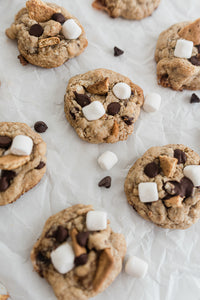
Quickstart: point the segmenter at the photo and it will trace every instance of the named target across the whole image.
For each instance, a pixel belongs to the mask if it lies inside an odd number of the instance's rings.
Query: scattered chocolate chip
[[[174,157],[178,159],[178,164],[181,164],[182,162],[184,165],[187,159],[185,152],[183,152],[183,151],[179,149],[175,149],[174,152]]]
[[[74,92],[75,96],[75,99],[78,104],[82,107],[83,107],[90,104],[91,102],[90,98],[85,94],[79,94],[76,92]]]
[[[17,58],[20,60],[21,65],[25,66],[26,65],[30,63],[20,54],[20,56],[19,54]]]
[[[75,258],[74,262],[75,264],[75,266],[83,265],[86,264],[86,263],[88,259],[88,255],[87,254],[83,254]]]
[[[45,256],[40,250],[37,254],[36,259],[40,262],[44,263],[45,264],[49,264],[50,263],[50,259]]]
[[[2,170],[1,177],[6,177],[9,184],[11,180],[13,180],[16,175],[17,174],[13,171],[7,170]]]
[[[194,93],[193,93],[190,100],[190,103],[199,103],[200,102],[200,98]]]
[[[39,121],[35,123],[34,126],[35,131],[39,133],[44,133],[48,128],[48,127],[43,121]]]
[[[192,195],[194,186],[191,180],[186,177],[183,177],[180,182],[182,190],[182,195],[180,196],[186,197],[186,198],[191,196]]]
[[[60,225],[55,233],[55,237],[57,242],[61,243],[67,240],[68,236],[69,236],[68,231],[67,229]]]
[[[41,161],[37,167],[34,169],[38,169],[39,170],[43,168],[46,164],[42,161]]]
[[[160,170],[159,165],[154,162],[147,164],[144,169],[144,173],[149,177],[152,178],[159,174]]]
[[[113,102],[109,104],[107,108],[107,112],[108,114],[113,116],[115,115],[119,112],[121,107],[120,103],[117,102]]]
[[[9,183],[6,177],[2,177],[1,179],[0,177],[0,192],[3,192],[7,190],[9,186]]]
[[[71,110],[70,113],[71,117],[72,115],[73,120],[77,119],[76,118],[75,113],[74,114]]]
[[[132,125],[133,124],[133,120],[134,118],[133,117],[123,116],[121,117],[124,122],[128,125]]]
[[[52,18],[53,20],[62,24],[66,21],[66,20],[63,14],[59,13],[54,13],[52,16]]]
[[[110,188],[111,184],[111,177],[109,176],[107,176],[103,178],[98,184],[99,188],[100,187]]]
[[[189,60],[193,65],[200,66],[200,58],[197,56],[192,56]]]
[[[0,136],[0,148],[7,149],[9,148],[12,142],[12,139],[10,137],[6,136]]]
[[[31,26],[29,32],[29,34],[33,36],[40,37],[43,33],[44,30],[43,30],[42,26],[38,24],[35,24]]]
[[[87,243],[89,237],[89,233],[88,231],[86,232],[79,232],[76,237],[77,241],[80,246],[84,247],[88,244]]]
[[[124,52],[124,51],[115,46],[114,49],[114,56],[119,56],[123,54]]]

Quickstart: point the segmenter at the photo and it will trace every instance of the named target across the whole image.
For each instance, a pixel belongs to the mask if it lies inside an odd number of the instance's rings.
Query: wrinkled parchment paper
[[[38,120],[46,121],[49,128],[42,136],[48,147],[47,173],[36,187],[24,195],[14,203],[0,208],[0,279],[6,286],[13,300],[56,300],[50,285],[33,271],[30,256],[31,249],[42,230],[45,220],[51,215],[76,203],[93,204],[96,209],[105,209],[108,213],[113,229],[125,235],[129,254],[137,255],[149,263],[149,270],[145,279],[134,279],[122,272],[111,286],[95,300],[128,300],[132,299],[145,300],[200,300],[200,222],[185,231],[161,229],[139,217],[127,203],[123,188],[125,178],[130,167],[149,147],[171,143],[183,143],[191,147],[200,154],[200,104],[189,104],[191,91],[177,92],[160,87],[156,84],[156,65],[154,59],[154,51],[159,33],[175,23],[200,17],[200,0],[162,0],[159,7],[152,16],[141,21],[132,21],[109,18],[107,14],[97,11],[91,7],[92,0],[53,0],[58,4],[65,7],[80,20],[86,31],[89,42],[89,46],[82,55],[69,61],[59,68],[47,70],[30,65],[24,67],[19,63],[16,42],[9,40],[3,32],[12,23],[14,16],[26,2],[21,0],[0,0],[0,82],[0,121],[15,121],[24,122],[31,126]],[[162,95],[161,110],[152,114],[142,112],[131,137],[126,141],[111,145],[92,145],[80,140],[73,129],[66,120],[63,108],[63,99],[69,77],[100,67],[114,70],[128,76],[144,89],[144,93],[157,92]],[[108,172],[101,170],[97,163],[97,157],[105,150],[115,151],[119,159],[118,164]],[[112,175],[112,186],[109,190],[98,187],[98,181],[107,175]],[[124,56],[113,57],[113,46],[117,46],[125,51]]]

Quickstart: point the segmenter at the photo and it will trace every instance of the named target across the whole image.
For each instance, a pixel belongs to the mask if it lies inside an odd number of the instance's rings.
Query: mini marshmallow
[[[193,42],[191,41],[186,40],[182,39],[178,39],[180,40],[177,40],[176,47],[175,46],[174,56],[181,58],[190,58],[192,55],[193,46]]]
[[[86,225],[88,230],[92,231],[103,230],[107,228],[107,213],[102,211],[90,211],[87,213],[86,220]]]
[[[154,112],[158,110],[159,110],[161,102],[161,96],[159,94],[155,93],[150,93],[146,95],[143,107],[144,110],[149,113],[150,112]]]
[[[183,171],[184,175],[191,180],[195,187],[196,186],[200,186],[200,165],[188,165],[190,166],[186,166]]]
[[[72,19],[67,19],[69,20],[66,20],[62,26],[62,32],[66,39],[76,39],[81,35],[82,31],[82,30],[78,24]]]
[[[139,195],[140,201],[145,203],[148,202],[154,202],[159,200],[158,192],[157,188],[157,184],[154,182],[144,182],[146,183],[141,183],[138,185]]]
[[[72,246],[67,242],[65,242],[53,251],[51,252],[50,257],[51,255],[51,260],[55,268],[59,273],[64,274],[65,274],[71,270],[74,266],[74,262],[75,256]]]
[[[99,101],[94,101],[87,105],[82,108],[82,110],[84,115],[87,119],[88,121],[92,121],[100,119],[105,113],[105,110],[103,104]]]
[[[33,146],[33,142],[31,138],[27,136],[23,135],[18,135],[14,137],[10,150],[11,153],[17,155],[30,155],[32,151]]]
[[[116,154],[110,151],[105,151],[104,153],[100,155],[98,159],[98,163],[103,170],[109,170],[118,162],[118,158],[117,158]]]
[[[113,88],[113,92],[115,96],[119,99],[124,100],[130,98],[131,94],[131,89],[129,85],[125,83],[121,82],[116,84],[115,84]]]
[[[131,256],[127,261],[125,265],[125,271],[128,275],[139,278],[143,278],[146,274],[148,269],[148,264],[143,260],[135,256]]]

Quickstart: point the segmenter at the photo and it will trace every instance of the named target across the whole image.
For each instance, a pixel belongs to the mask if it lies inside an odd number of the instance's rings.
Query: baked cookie
[[[145,219],[151,221],[157,225],[164,228],[185,229],[189,227],[200,218],[200,193],[199,189],[200,183],[200,156],[189,148],[183,145],[170,144],[162,147],[152,147],[139,159],[135,163],[129,171],[125,181],[125,191],[129,204]]]
[[[157,63],[157,79],[159,84],[165,87],[169,87],[175,90],[181,90],[185,89],[194,90],[200,89],[200,18],[194,22],[182,22],[174,25],[160,34],[157,43],[155,55],[155,59]],[[178,53],[176,52],[179,45]],[[188,43],[189,40],[192,43]]]
[[[13,202],[19,198],[23,194],[32,188],[41,180],[46,170],[46,145],[39,134],[35,133],[29,126],[23,123],[0,122],[0,205],[5,205]]]
[[[59,300],[85,300],[98,294],[107,288],[121,271],[123,258],[126,252],[126,243],[123,235],[113,232],[107,220],[106,213],[94,211],[91,205],[87,205],[77,204],[50,217],[45,224],[42,234],[35,244],[31,253],[31,258],[34,268],[40,276],[45,278],[53,288],[55,294]]]
[[[160,0],[95,0],[92,4],[93,7],[97,9],[105,11],[113,18],[121,17],[127,19],[135,20],[139,20],[144,18],[150,16],[153,12],[158,6],[160,2]]]
[[[83,27],[76,18],[71,15],[66,9],[55,4],[42,2],[41,0],[30,0],[26,2],[26,8],[22,8],[15,17],[15,22],[6,31],[7,36],[11,39],[17,39],[19,51],[25,60],[34,65],[46,68],[51,68],[60,66],[69,59],[78,55],[81,54],[88,44]]]
[[[130,79],[120,74],[110,70],[102,69],[97,69],[71,78],[67,88],[64,102],[65,102],[64,106],[66,117],[81,139],[85,140],[91,143],[113,143],[127,139],[129,135],[133,132],[134,124],[138,118],[140,113],[140,109],[144,100],[142,88],[132,83]]]

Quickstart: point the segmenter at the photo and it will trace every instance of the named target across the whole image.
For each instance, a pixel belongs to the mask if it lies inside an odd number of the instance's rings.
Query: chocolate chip
[[[192,56],[189,60],[193,65],[200,66],[200,60],[198,56]]]
[[[49,264],[50,263],[50,259],[45,256],[40,250],[37,254],[36,259],[40,262],[44,263],[45,264]]]
[[[133,124],[133,120],[134,118],[133,117],[123,116],[121,117],[124,122],[128,125],[132,125]]]
[[[54,13],[52,16],[52,18],[53,20],[62,24],[66,21],[66,20],[63,14],[59,13]]]
[[[2,170],[1,177],[6,177],[6,178],[8,182],[9,184],[11,180],[13,180],[16,175],[17,174],[13,171],[6,170]]]
[[[189,178],[185,177],[183,177],[180,182],[182,190],[182,192],[181,196],[186,197],[186,198],[191,196],[192,195],[194,186],[192,182]]]
[[[183,163],[184,164],[186,162],[187,158],[185,152],[183,152],[183,151],[179,149],[175,149],[174,152],[174,157],[178,159],[178,164]]]
[[[160,170],[159,165],[154,162],[150,162],[152,163],[147,164],[144,169],[144,173],[149,177],[152,178],[159,174]]]
[[[71,110],[70,113],[71,117],[72,115],[73,120],[77,119],[76,118],[75,113],[74,114]]]
[[[9,148],[12,142],[12,139],[10,137],[6,136],[0,136],[0,148],[6,149]]]
[[[35,123],[34,126],[35,131],[39,133],[44,133],[48,128],[48,127],[43,121],[39,121]]]
[[[31,26],[29,32],[29,34],[33,36],[40,37],[43,33],[44,29],[43,31],[42,25],[41,27],[39,24],[35,24]]]
[[[114,56],[119,56],[123,54],[124,52],[124,51],[115,46],[114,49]]]
[[[39,170],[43,168],[46,164],[42,161],[41,161],[37,167],[34,169],[38,169]]]
[[[75,96],[75,99],[78,104],[82,107],[83,107],[90,104],[91,102],[90,98],[85,94],[79,94],[76,92],[74,92]]]
[[[113,116],[115,115],[119,112],[121,107],[120,103],[116,102],[113,102],[109,104],[107,108],[107,112],[109,115],[113,115]]]
[[[83,265],[86,264],[86,263],[88,259],[88,255],[87,254],[83,254],[75,258],[74,262],[75,264],[75,266]]]
[[[60,225],[55,233],[55,237],[57,242],[61,243],[67,240],[68,236],[69,236],[68,231],[67,229]]]
[[[109,176],[107,176],[103,178],[98,184],[99,187],[103,187],[110,188],[111,184],[111,177]]]
[[[7,190],[9,186],[9,183],[6,177],[2,177],[1,179],[0,177],[0,192],[3,192]]]
[[[190,103],[199,103],[200,102],[200,98],[194,93],[193,93],[190,100]]]
[[[84,247],[88,244],[87,243],[89,237],[89,233],[88,231],[86,232],[79,232],[76,237],[77,241],[80,246]]]

